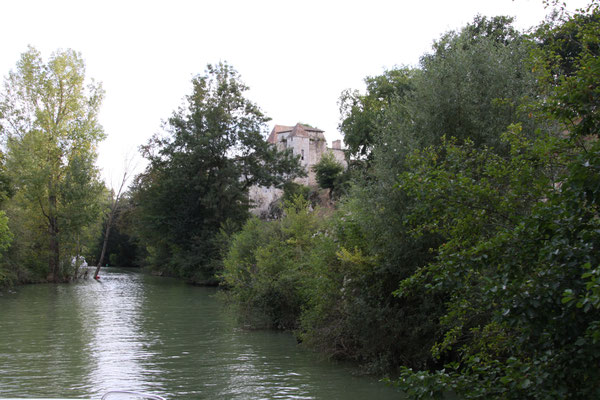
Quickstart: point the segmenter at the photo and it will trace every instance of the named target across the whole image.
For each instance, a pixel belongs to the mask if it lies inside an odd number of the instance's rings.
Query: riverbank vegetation
[[[600,154],[598,105],[600,97],[600,3],[594,0],[588,8],[569,14],[560,9],[531,32],[518,32],[508,17],[477,17],[462,29],[442,35],[416,67],[398,67],[366,80],[366,92],[347,90],[340,97],[341,122],[350,164],[346,172],[329,156],[314,168],[326,196],[310,195],[315,191],[289,181],[305,173],[291,153],[279,153],[263,137],[268,118],[244,96],[247,89],[234,69],[225,63],[212,66],[192,81],[192,92],[156,136],[141,148],[149,166],[135,180],[116,212],[112,236],[107,242],[109,258],[122,265],[136,264],[195,283],[221,285],[247,327],[293,330],[301,342],[333,357],[358,362],[365,372],[387,376],[414,398],[441,398],[450,391],[462,398],[591,398],[600,396],[600,258]],[[69,275],[66,262],[91,238],[101,244],[99,210],[108,204],[93,165],[95,143],[103,137],[95,118],[102,91],[95,85],[84,91],[80,61],[73,53],[57,53],[48,65],[42,64],[35,50],[28,51],[8,79],[1,110],[6,141],[3,168],[0,172],[0,280],[24,273],[50,279]],[[251,216],[248,189],[253,185],[283,187],[283,205],[270,221]],[[78,82],[78,95],[67,108],[60,102],[36,109],[67,83]],[[72,112],[71,123],[61,115]]]
[[[223,280],[246,322],[252,326],[292,329],[304,343],[339,358],[356,360],[368,371],[400,378],[392,379],[414,398],[441,397],[451,391],[463,398],[593,398],[600,392],[598,299],[599,231],[598,209],[600,144],[597,140],[598,130],[600,15],[597,2],[572,16],[560,12],[528,35],[515,31],[509,18],[476,18],[472,23],[439,39],[417,68],[397,68],[367,79],[367,93],[348,91],[341,96],[342,128],[352,157],[352,187],[333,213],[311,208],[299,198],[287,203],[283,217],[276,221],[249,220],[239,233],[234,234],[224,262]]]

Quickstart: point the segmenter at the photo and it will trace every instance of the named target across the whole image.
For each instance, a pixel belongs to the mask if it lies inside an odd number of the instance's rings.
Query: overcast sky
[[[398,0],[340,1],[314,0],[292,1],[234,0],[102,1],[0,0],[0,75],[5,78],[29,44],[41,51],[45,60],[57,48],[70,48],[82,53],[87,65],[87,76],[102,82],[106,93],[100,120],[108,136],[99,149],[99,164],[108,183],[119,180],[126,155],[137,153],[137,147],[161,129],[161,121],[169,117],[191,90],[190,80],[194,75],[203,73],[207,64],[226,61],[239,71],[244,82],[251,88],[248,95],[272,119],[269,129],[275,124],[292,125],[298,122],[305,122],[324,130],[329,143],[341,137],[337,129],[339,114],[337,103],[341,91],[347,88],[364,90],[364,77],[381,74],[385,69],[403,65],[413,66],[443,32],[460,28],[476,15],[515,15],[517,28],[524,29],[539,23],[547,13],[541,0],[504,0],[404,1]],[[586,5],[587,0],[568,0],[570,9]]]

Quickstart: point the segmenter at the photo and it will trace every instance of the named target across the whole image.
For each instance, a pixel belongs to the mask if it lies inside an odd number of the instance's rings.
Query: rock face
[[[327,151],[331,151],[337,160],[345,167],[347,166],[344,152],[341,148],[341,140],[334,141],[332,148],[328,148],[323,130],[299,123],[294,126],[275,125],[267,140],[271,143],[276,145],[279,150],[292,149],[294,155],[300,156],[300,162],[307,172],[307,176],[293,180],[297,183],[308,186],[317,186],[315,173],[312,169],[312,166],[319,162],[321,158]],[[250,199],[254,202],[255,206],[252,210],[253,214],[261,215],[268,211],[269,205],[274,201],[281,197],[282,191],[276,188],[252,187],[250,190]]]

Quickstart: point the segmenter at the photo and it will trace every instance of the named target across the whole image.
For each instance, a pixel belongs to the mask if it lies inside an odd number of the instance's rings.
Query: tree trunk
[[[99,274],[105,255],[111,228],[113,216],[116,208],[116,202],[115,202],[110,212],[103,241],[103,245],[100,257],[97,264],[96,269],[93,275],[94,279],[99,279]]]
[[[58,237],[59,232],[56,211],[57,204],[56,204],[56,195],[49,195],[49,212],[48,216],[49,224],[49,249],[50,253],[49,258],[49,262],[50,280],[54,282],[59,282],[60,278],[60,249]]]
[[[104,260],[105,255],[108,241],[113,221],[118,205],[119,200],[124,186],[127,180],[128,175],[128,171],[125,171],[123,175],[122,181],[119,189],[113,201],[110,212],[108,217],[106,229],[104,237],[102,249],[101,254],[96,267],[93,277],[97,280],[99,279],[99,273]]]

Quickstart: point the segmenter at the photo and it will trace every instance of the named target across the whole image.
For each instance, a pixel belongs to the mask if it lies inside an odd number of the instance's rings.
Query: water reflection
[[[80,303],[81,318],[88,321],[84,329],[84,335],[88,339],[84,351],[91,356],[91,367],[87,379],[90,383],[90,391],[99,396],[106,391],[125,388],[130,389],[154,389],[153,385],[148,385],[149,377],[160,374],[160,370],[152,367],[152,360],[158,355],[148,350],[147,343],[154,341],[141,327],[144,296],[144,288],[141,276],[120,271],[102,275],[102,279],[94,285],[85,287],[85,292],[76,297]]]
[[[18,288],[15,293],[6,293],[0,297],[0,397],[97,397],[109,390],[130,390],[152,392],[170,399],[312,399],[333,398],[356,399],[396,399],[400,396],[395,389],[385,386],[374,379],[353,377],[349,369],[324,361],[297,345],[292,336],[284,333],[247,331],[239,329],[234,317],[215,297],[215,289],[193,287],[174,280],[158,278],[116,270],[106,270],[100,282],[90,281],[68,285],[41,285]]]

